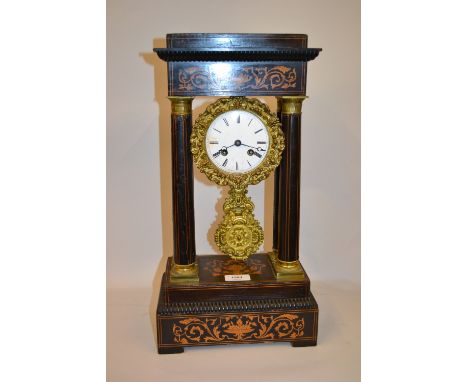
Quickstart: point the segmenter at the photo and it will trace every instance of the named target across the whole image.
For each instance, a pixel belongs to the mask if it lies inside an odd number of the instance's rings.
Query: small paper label
[[[251,279],[249,274],[243,274],[239,275],[225,275],[225,281],[250,281]]]

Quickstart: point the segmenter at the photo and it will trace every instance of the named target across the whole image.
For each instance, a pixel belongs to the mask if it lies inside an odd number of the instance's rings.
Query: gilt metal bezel
[[[284,137],[281,128],[281,124],[276,115],[271,112],[267,105],[254,98],[238,97],[231,97],[229,98],[221,98],[209,105],[205,111],[197,118],[193,127],[191,138],[191,149],[195,163],[198,169],[208,177],[208,179],[221,186],[228,185],[237,189],[250,185],[254,185],[266,179],[271,172],[279,165],[284,147]],[[243,110],[255,114],[262,122],[265,126],[269,135],[269,146],[264,159],[256,168],[248,172],[242,173],[229,173],[221,170],[214,164],[208,155],[206,148],[206,137],[208,129],[211,124],[219,115],[232,110]]]

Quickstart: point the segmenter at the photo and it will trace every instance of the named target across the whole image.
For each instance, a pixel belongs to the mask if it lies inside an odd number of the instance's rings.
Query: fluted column
[[[285,138],[285,148],[282,155],[282,159],[277,172],[278,181],[276,195],[277,200],[276,229],[277,260],[275,262],[275,268],[278,278],[287,277],[304,277],[304,273],[299,261],[300,204],[300,172],[301,150],[301,115],[302,103],[306,96],[284,96],[278,98],[281,105],[281,119],[282,127]]]
[[[278,241],[278,206],[279,198],[278,194],[279,188],[279,166],[275,168],[274,177],[274,198],[273,205],[274,203],[273,212],[273,241],[272,245],[273,253],[273,260],[275,261],[277,257]],[[282,104],[281,105],[282,97],[277,97],[277,117],[281,122],[281,114]]]
[[[192,105],[193,97],[169,97],[172,109],[171,120],[172,176],[172,200],[173,222],[173,236],[174,252],[170,278],[170,282],[193,282],[198,281],[198,270],[196,260],[193,184],[193,163],[190,148],[190,137],[192,129]]]

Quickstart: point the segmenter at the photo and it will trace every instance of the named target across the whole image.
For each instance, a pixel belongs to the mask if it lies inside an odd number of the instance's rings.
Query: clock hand
[[[216,157],[220,155],[226,156],[228,155],[228,151],[227,149],[235,145],[233,143],[232,145],[225,147],[227,146],[224,146],[219,150],[212,155],[215,157]]]
[[[253,150],[254,149],[251,149],[251,148],[247,150],[247,154],[250,156],[254,155],[258,157],[259,158],[263,157],[261,156],[263,155],[258,152]]]
[[[260,147],[255,147],[245,144],[242,143],[241,145],[251,148],[252,148],[258,151],[266,151],[266,150]]]

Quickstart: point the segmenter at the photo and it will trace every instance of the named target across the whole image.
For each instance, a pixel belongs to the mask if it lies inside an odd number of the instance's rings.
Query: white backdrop
[[[255,33],[304,33],[309,35],[309,47],[324,48],[318,58],[309,63],[307,92],[310,98],[304,102],[302,132],[301,236],[301,261],[313,280],[337,280],[354,284],[360,284],[360,9],[358,0],[327,0],[317,1],[297,0],[281,1],[263,0],[211,1],[203,0],[191,1],[109,0],[108,4],[107,43],[107,204],[107,284],[111,288],[151,286],[158,269],[158,278],[162,269],[162,260],[172,254],[171,189],[170,178],[170,104],[167,98],[166,66],[152,51],[152,47],[164,47],[166,33],[200,32]],[[207,182],[203,175],[195,170],[196,243],[199,254],[215,253],[212,236],[220,218],[222,189]],[[265,229],[265,250],[271,248],[272,182],[271,176],[265,183],[250,188],[249,192],[256,205],[255,213]],[[200,97],[194,101],[195,117],[215,98]],[[275,98],[264,97],[265,101],[274,109]]]

